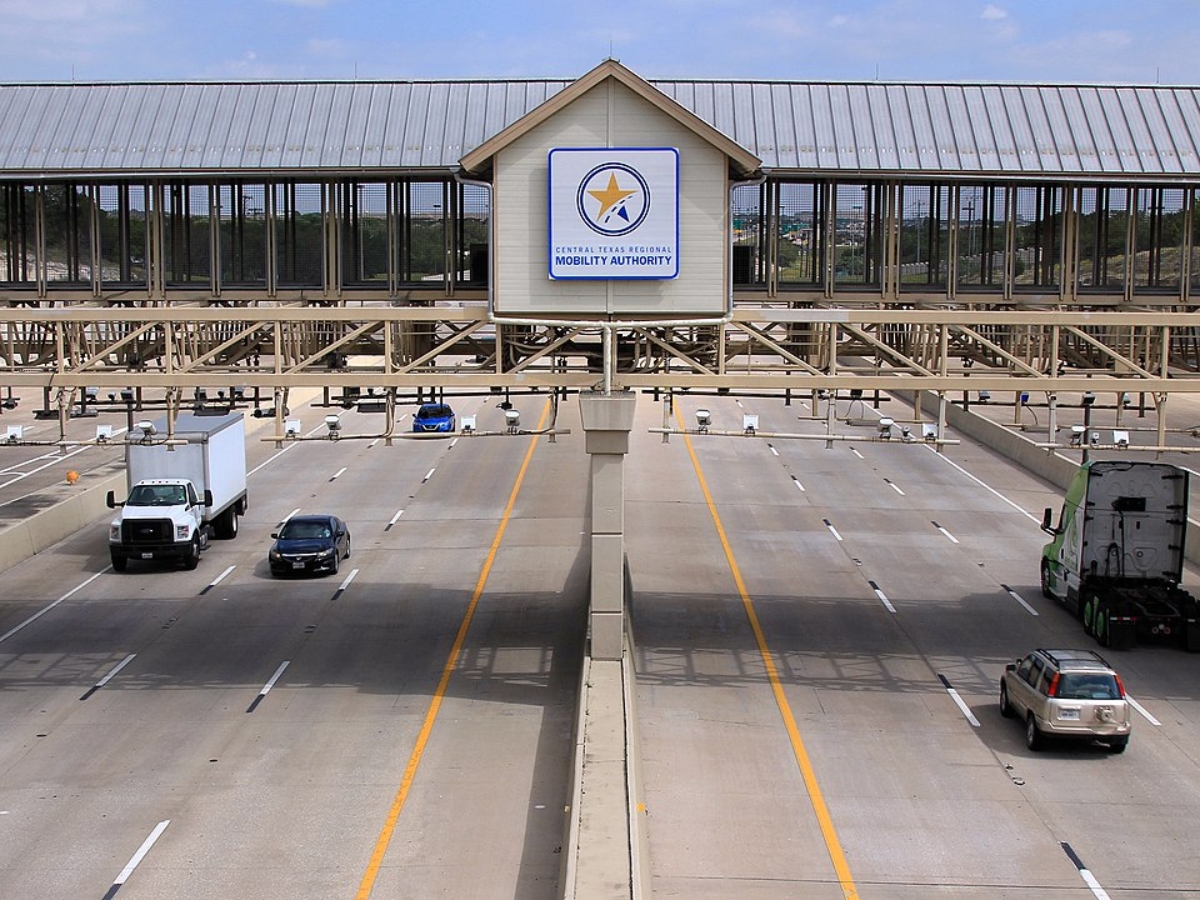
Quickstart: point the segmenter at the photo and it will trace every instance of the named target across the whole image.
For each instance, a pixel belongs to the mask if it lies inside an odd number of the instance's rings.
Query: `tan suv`
[[[1131,729],[1131,712],[1120,677],[1104,659],[1091,650],[1037,650],[1007,666],[1000,680],[999,702],[1001,714],[1007,717],[1022,716],[1026,724],[1026,744],[1032,750],[1041,749],[1048,735],[1106,741],[1113,753],[1121,753],[1126,749]]]

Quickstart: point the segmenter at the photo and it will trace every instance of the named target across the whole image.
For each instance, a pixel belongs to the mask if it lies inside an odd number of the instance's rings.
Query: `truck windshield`
[[[127,501],[127,505],[136,506],[171,506],[182,505],[186,503],[186,494],[183,485],[137,485],[131,492]]]

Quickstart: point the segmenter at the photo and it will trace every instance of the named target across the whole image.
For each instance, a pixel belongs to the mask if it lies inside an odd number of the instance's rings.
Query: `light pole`
[[[863,205],[856,204],[851,206],[856,224],[855,230],[858,232],[856,236],[861,251],[863,267],[863,279],[865,282],[865,223],[862,215]],[[856,263],[858,254],[852,252],[851,257],[851,262]],[[855,273],[851,272],[852,279]]]
[[[922,201],[917,200],[917,213],[916,236],[917,240],[916,251],[916,261],[919,267],[921,252],[921,235],[923,228],[923,206]]]
[[[974,226],[975,200],[973,197],[966,202],[965,207],[968,219],[968,253],[965,258],[968,261],[974,257]]]

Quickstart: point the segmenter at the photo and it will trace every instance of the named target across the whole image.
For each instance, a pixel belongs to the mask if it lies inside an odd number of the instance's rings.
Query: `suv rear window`
[[[1058,698],[1080,700],[1116,700],[1120,698],[1117,682],[1111,674],[1101,673],[1063,673],[1060,678],[1057,693]]]

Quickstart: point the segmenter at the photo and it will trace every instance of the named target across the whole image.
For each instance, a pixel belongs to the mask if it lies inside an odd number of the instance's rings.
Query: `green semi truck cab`
[[[1195,598],[1182,588],[1190,473],[1175,465],[1149,461],[1094,460],[1082,464],[1069,487],[1056,524],[1052,524],[1054,512],[1047,507],[1041,528],[1053,538],[1043,549],[1040,570],[1041,589],[1046,598],[1057,600],[1080,619],[1084,628],[1103,646],[1124,650],[1140,642],[1178,643],[1190,650],[1200,649],[1200,612]]]

